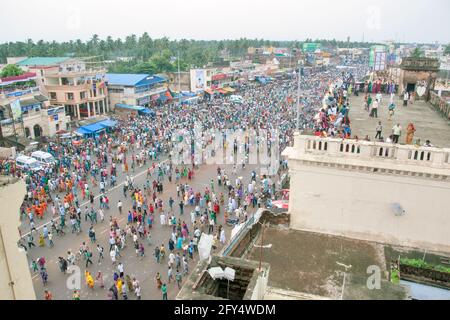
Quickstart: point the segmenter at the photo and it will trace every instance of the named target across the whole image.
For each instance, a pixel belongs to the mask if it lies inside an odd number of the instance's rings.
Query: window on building
[[[80,92],[80,98],[81,100],[86,99],[86,92]]]
[[[72,93],[68,93],[66,94],[67,100],[74,100],[74,94]]]
[[[55,125],[55,130],[58,131],[60,130],[60,125],[58,124]]]
[[[56,92],[50,92],[50,99],[52,100],[56,100],[57,98]]]

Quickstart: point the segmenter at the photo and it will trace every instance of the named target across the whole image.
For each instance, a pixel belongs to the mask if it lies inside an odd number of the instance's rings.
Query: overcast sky
[[[394,40],[408,42],[450,42],[450,0],[379,0],[373,1],[351,0],[230,0],[223,1],[209,0],[33,0],[11,0],[0,3],[0,42],[11,41],[24,41],[29,38],[59,41],[77,39],[88,40],[94,33],[103,38],[107,36],[122,37],[133,33],[139,35],[146,31],[153,39],[166,36],[172,39],[234,39],[243,37],[276,40],[303,40],[307,38],[320,38],[344,40],[349,36],[354,40],[374,41]]]

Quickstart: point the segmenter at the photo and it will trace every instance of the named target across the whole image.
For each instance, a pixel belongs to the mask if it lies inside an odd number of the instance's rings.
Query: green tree
[[[415,58],[419,58],[424,56],[424,52],[418,47],[417,46],[411,54],[411,57]]]
[[[1,77],[3,78],[5,77],[18,76],[23,74],[24,73],[17,65],[13,64],[10,64],[3,68],[3,69],[1,73]]]
[[[444,55],[450,55],[450,44],[448,44],[445,49],[444,51]]]

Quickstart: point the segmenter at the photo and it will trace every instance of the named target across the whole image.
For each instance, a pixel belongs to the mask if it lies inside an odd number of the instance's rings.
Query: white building
[[[450,149],[431,148],[352,140],[326,139],[295,134],[293,147],[287,148],[283,155],[288,158],[290,173],[290,198],[291,228],[364,240],[405,246],[446,253],[450,252],[450,218],[448,206],[448,198],[450,194]]]

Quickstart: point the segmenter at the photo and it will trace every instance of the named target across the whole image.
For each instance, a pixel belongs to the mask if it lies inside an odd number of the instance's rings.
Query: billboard
[[[387,52],[375,52],[374,63],[374,71],[382,71],[386,69]]]
[[[387,50],[386,46],[382,45],[374,45],[373,47],[372,45],[369,55],[369,66],[375,70],[375,71],[384,70],[385,68],[386,61],[387,57]],[[383,68],[381,69],[378,68]]]
[[[18,98],[10,103],[12,116],[13,120],[17,120],[21,118],[22,114],[22,109],[20,104],[20,100]]]
[[[205,70],[203,69],[194,69],[196,70],[191,70],[191,90],[194,92],[205,90],[206,86],[205,85],[206,81],[205,80]]]
[[[321,48],[320,43],[303,43],[303,51],[305,52],[309,52],[314,53],[316,50]]]

